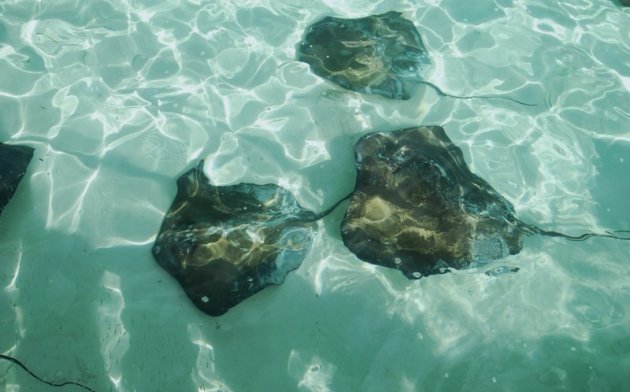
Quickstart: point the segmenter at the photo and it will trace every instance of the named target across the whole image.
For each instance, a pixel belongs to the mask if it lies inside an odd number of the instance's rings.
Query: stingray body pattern
[[[33,155],[34,149],[27,146],[11,145],[0,143],[0,215],[15,192],[26,171],[27,167],[31,160]]]
[[[359,139],[355,147],[357,174],[355,189],[350,199],[350,204],[342,222],[341,233],[344,244],[359,258],[370,263],[397,269],[411,279],[445,271],[449,268],[464,268],[476,261],[488,261],[518,253],[522,248],[523,231],[511,204],[482,179],[471,172],[466,164],[461,150],[450,141],[443,128],[436,126],[425,126],[389,132],[377,132],[368,134]]]
[[[202,311],[213,316],[220,315],[243,300],[268,286],[282,283],[287,273],[299,267],[310,248],[319,216],[301,207],[291,193],[283,188],[272,184],[260,185],[245,183],[228,186],[213,186],[203,172],[203,160],[199,165],[181,176],[177,182],[178,192],[165,218],[152,251],[157,262],[177,279],[193,303]]]
[[[383,14],[354,19],[344,19],[332,17],[326,17],[310,26],[298,48],[298,60],[308,63],[313,73],[350,90],[368,94],[377,94],[388,98],[406,100],[410,98],[414,88],[422,82],[422,72],[430,63],[428,53],[418,32],[412,22],[402,17],[401,13],[392,11]]]

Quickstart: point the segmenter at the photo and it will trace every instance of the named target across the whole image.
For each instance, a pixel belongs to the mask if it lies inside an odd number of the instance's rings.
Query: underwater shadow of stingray
[[[268,286],[282,283],[286,275],[300,266],[311,246],[312,239],[317,228],[316,221],[332,211],[341,201],[318,215],[301,207],[291,193],[282,187],[272,184],[261,185],[245,183],[227,186],[213,186],[203,172],[203,160],[196,167],[181,176],[177,181],[178,192],[164,220],[152,251],[155,259],[161,266],[177,279],[192,302],[202,311],[213,316],[218,316],[245,299]]]
[[[601,234],[588,233],[577,237],[540,229],[516,219],[513,206],[485,181],[471,172],[465,162],[462,151],[450,141],[443,128],[434,125],[388,132],[376,132],[365,135],[355,144],[357,175],[355,189],[350,198],[350,204],[342,222],[341,235],[345,246],[363,261],[399,270],[410,279],[445,272],[450,268],[459,269],[516,254],[522,250],[522,236],[535,234],[579,240],[595,236],[629,240],[611,233]]]
[[[326,17],[310,26],[307,30],[297,49],[297,60],[308,64],[313,73],[351,91],[368,94],[377,94],[391,99],[408,100],[418,85],[425,85],[435,90],[438,95],[460,99],[503,99],[527,106],[537,106],[508,97],[499,95],[461,96],[449,94],[433,83],[423,80],[422,72],[432,63],[419,33],[412,22],[402,17],[400,12],[391,11],[383,14],[354,19]]]

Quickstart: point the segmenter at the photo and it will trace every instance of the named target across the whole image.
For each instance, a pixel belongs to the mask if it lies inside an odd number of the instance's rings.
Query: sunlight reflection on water
[[[343,213],[339,210],[323,222],[308,259],[282,286],[265,290],[216,321],[195,311],[176,284],[154,263],[149,250],[175,192],[175,178],[202,158],[213,184],[274,183],[290,189],[304,207],[320,212],[350,191],[354,183],[352,143],[368,130],[391,130],[422,124],[440,124],[463,151],[471,168],[513,203],[525,221],[568,232],[601,231],[599,200],[592,191],[605,167],[594,142],[616,143],[630,151],[630,15],[607,0],[552,3],[541,1],[482,1],[466,5],[454,0],[400,1],[232,1],[104,2],[5,0],[0,5],[0,128],[3,141],[27,144],[38,149],[23,184],[2,217],[1,314],[0,351],[28,358],[41,373],[82,380],[100,390],[324,391],[331,390],[444,390],[465,384],[471,390],[507,390],[531,381],[532,388],[621,388],[630,359],[622,354],[592,356],[630,335],[626,322],[630,292],[628,246],[599,240],[575,243],[554,239],[531,238],[523,252],[500,263],[521,268],[518,273],[491,277],[480,272],[462,271],[410,282],[399,273],[360,262],[342,246],[337,230]],[[488,99],[455,100],[422,88],[407,102],[347,92],[313,75],[306,64],[295,61],[296,46],[307,26],[325,15],[356,17],[398,9],[419,28],[434,63],[424,77],[452,95],[502,94],[538,104],[534,108]],[[33,385],[18,368],[6,372],[7,385]],[[611,207],[621,216],[630,216],[627,200]],[[625,172],[606,173],[623,179]],[[53,281],[41,287],[43,276]]]

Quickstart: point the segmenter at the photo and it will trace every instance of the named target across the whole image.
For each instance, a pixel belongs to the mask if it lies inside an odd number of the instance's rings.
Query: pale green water
[[[358,136],[370,130],[391,130],[422,124],[439,124],[463,150],[472,169],[511,201],[523,220],[572,234],[630,227],[630,11],[608,0],[536,1],[515,0],[337,1],[330,0],[244,1],[70,1],[0,0],[0,141],[25,144],[37,148],[26,177],[0,219],[0,352],[20,359],[41,377],[56,382],[71,380],[105,391],[630,391],[630,243],[600,239],[577,243],[551,238],[528,238],[523,251],[498,264],[520,266],[519,273],[493,277],[467,270],[410,282],[399,273],[362,263],[342,245],[338,231],[342,208],[326,219],[305,262],[280,286],[264,290],[217,319],[196,311],[175,281],[154,262],[149,250],[175,192],[175,177],[206,157],[206,171],[216,185],[242,182],[275,183],[290,189],[305,207],[318,212],[348,192],[354,185],[352,146]],[[295,61],[295,48],[306,26],[324,16],[357,17],[397,9],[417,25],[434,63],[425,78],[456,95],[504,94],[538,105],[526,107],[499,100],[452,100],[426,90],[403,102],[345,92],[311,74],[306,65]],[[15,366],[0,361],[0,385],[7,391],[54,391]]]

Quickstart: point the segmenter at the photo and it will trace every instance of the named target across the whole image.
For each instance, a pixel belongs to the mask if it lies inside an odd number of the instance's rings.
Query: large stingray
[[[30,147],[17,145],[11,145],[0,143],[0,215],[15,192],[19,183],[24,175],[33,155],[34,149]]]
[[[435,90],[438,95],[461,99],[472,99],[479,98],[508,100],[525,106],[536,106],[516,99],[500,95],[484,95],[464,96],[449,94],[433,83],[423,80],[423,71],[432,63],[420,35],[412,22],[402,17],[402,13],[391,11],[383,14],[354,19],[326,17],[310,26],[297,49],[297,60],[308,63],[313,73],[349,90],[367,94],[376,94],[392,99],[408,100],[418,85],[426,85]]]
[[[245,183],[228,186],[213,186],[203,174],[203,160],[197,167],[182,175],[177,181],[178,191],[174,201],[165,218],[153,249],[153,254],[158,263],[177,279],[193,303],[205,313],[215,316],[220,315],[243,300],[270,285],[282,283],[287,273],[298,268],[309,250],[316,227],[315,221],[330,212],[336,205],[320,214],[316,214],[301,207],[291,193],[283,188],[272,184],[260,185]]]
[[[430,62],[427,51],[418,32],[411,21],[403,18],[401,13],[393,12],[356,19],[344,19],[332,17],[326,17],[309,27],[305,36],[298,48],[298,60],[308,63],[314,73],[347,89],[368,94],[378,94],[389,98],[406,100],[410,98],[413,89],[421,80],[421,72]]]
[[[522,248],[523,235],[536,234],[565,237],[574,240],[582,240],[592,236],[599,236],[625,239],[611,233],[570,236],[529,225],[516,218],[511,204],[482,179],[471,172],[466,164],[461,150],[450,141],[442,127],[428,126],[388,132],[378,132],[365,135],[357,143],[355,148],[357,171],[356,185],[342,223],[341,233],[344,244],[363,261],[400,270],[410,279],[446,271],[450,268],[457,269],[518,253]]]

